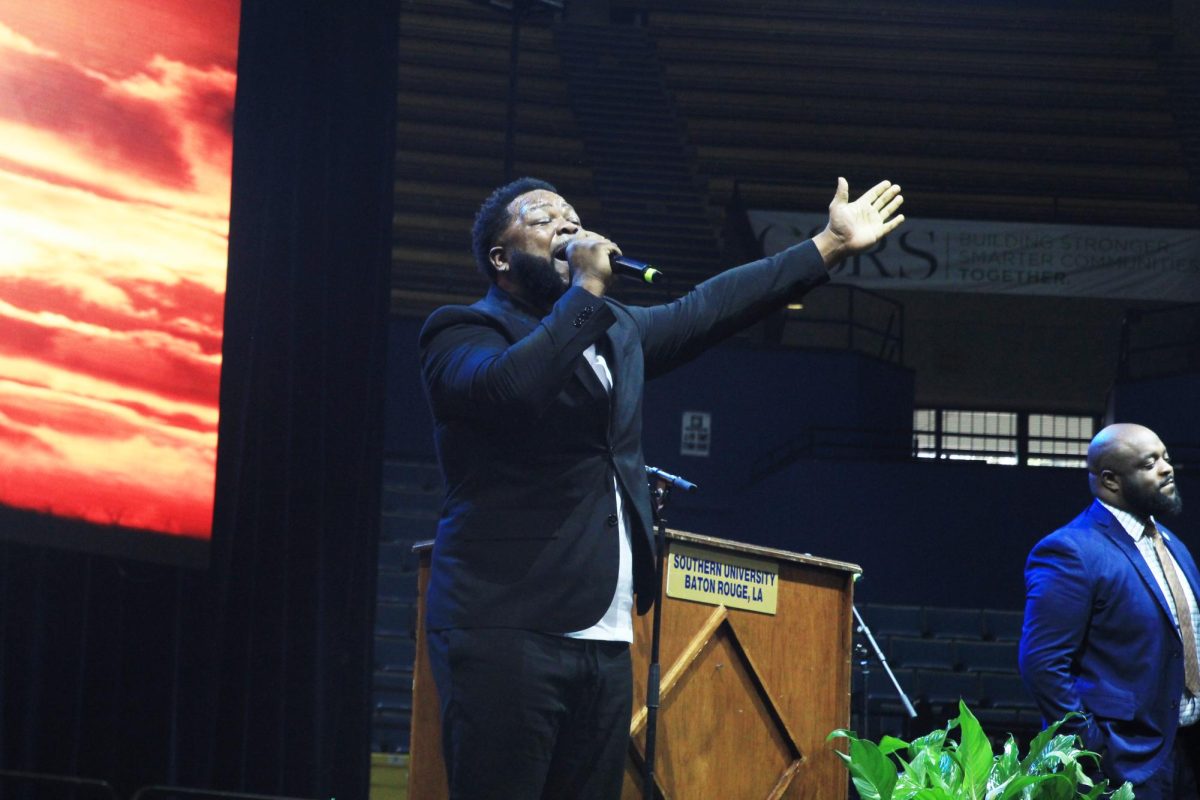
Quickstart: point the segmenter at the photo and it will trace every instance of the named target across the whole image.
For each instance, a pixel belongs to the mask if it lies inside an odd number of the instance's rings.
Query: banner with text
[[[1200,230],[1008,223],[935,219],[909,220],[873,249],[846,260],[831,273],[836,282],[877,290],[916,290],[1022,294],[1184,302],[1200,301]],[[765,254],[773,254],[813,236],[826,225],[825,215],[750,209],[748,218]]]
[[[667,558],[666,592],[668,596],[709,604],[749,610],[772,615],[776,612],[779,569],[776,563],[725,552],[673,542]]]

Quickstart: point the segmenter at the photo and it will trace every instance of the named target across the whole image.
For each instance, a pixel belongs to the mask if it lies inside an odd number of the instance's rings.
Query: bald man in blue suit
[[[1120,424],[1106,427],[1090,443],[1087,460],[1093,503],[1073,521],[1040,541],[1031,552],[1025,570],[1027,598],[1020,654],[1020,670],[1047,723],[1076,711],[1084,715],[1065,724],[1064,730],[1079,733],[1086,748],[1101,754],[1101,770],[1113,783],[1131,782],[1138,800],[1197,798],[1195,765],[1200,739],[1196,734],[1200,710],[1196,627],[1200,620],[1196,601],[1200,574],[1186,546],[1160,522],[1178,515],[1183,505],[1166,448],[1154,432],[1140,425]]]

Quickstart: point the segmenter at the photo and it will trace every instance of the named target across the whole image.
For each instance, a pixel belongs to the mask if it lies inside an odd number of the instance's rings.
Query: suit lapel
[[[585,356],[581,357],[582,368],[577,365],[576,374],[593,397],[609,401],[611,415],[615,413],[622,396],[618,388],[620,358],[617,354],[617,346],[611,335],[612,327],[596,343],[596,352],[605,360],[612,383],[611,391],[605,387]]]
[[[1167,620],[1174,624],[1169,605],[1154,575],[1133,539],[1111,513],[1096,500],[1090,510],[1091,521],[1094,528],[1111,540],[1130,562],[1150,592],[1156,599]]]
[[[601,344],[612,381],[612,388],[609,396],[610,402],[610,419],[616,419],[623,396],[620,390],[620,369],[624,361],[619,351],[619,346],[612,336],[615,325],[606,331],[601,340]]]
[[[606,400],[608,397],[608,393],[585,354],[581,354],[576,361],[574,372],[575,378],[581,382],[590,395],[597,399]]]

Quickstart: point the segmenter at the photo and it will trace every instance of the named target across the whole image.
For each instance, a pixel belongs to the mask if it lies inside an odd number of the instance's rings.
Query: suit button
[[[618,517],[614,512],[613,514],[608,515],[606,522],[609,527],[615,527],[618,523]]]
[[[594,313],[594,307],[589,305],[584,307],[573,321],[573,327],[580,328],[589,317]]]

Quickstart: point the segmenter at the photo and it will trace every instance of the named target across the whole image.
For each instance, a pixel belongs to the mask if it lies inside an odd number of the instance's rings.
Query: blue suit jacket
[[[635,308],[571,287],[542,319],[497,287],[472,306],[446,306],[432,313],[419,336],[425,388],[435,420],[435,438],[447,491],[434,547],[426,600],[428,628],[511,627],[557,632],[585,629],[599,620],[613,598],[618,574],[618,546],[614,491],[620,490],[630,517],[638,611],[644,613],[654,599],[651,515],[641,444],[643,380],[674,368],[829,278],[820,255],[811,241],[718,275],[671,304]],[[614,379],[610,398],[582,354],[593,343],[604,349]]]
[[[1111,513],[1096,501],[1078,517],[1039,542],[1030,553],[1025,571],[1027,596],[1019,668],[1048,723],[1072,711],[1084,712],[1086,720],[1070,722],[1064,729],[1080,733],[1087,748],[1101,753],[1104,775],[1117,781],[1141,782],[1155,772],[1173,745],[1178,725],[1179,701],[1183,691],[1183,667],[1181,641],[1166,600],[1137,545]],[[1165,543],[1194,591],[1200,596],[1200,574],[1186,546],[1160,524]]]

